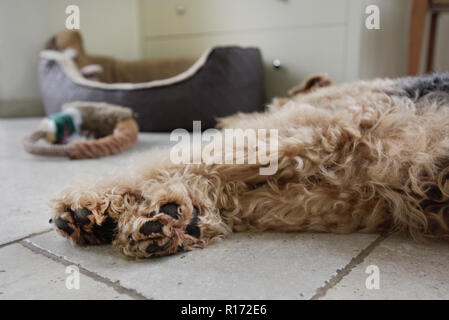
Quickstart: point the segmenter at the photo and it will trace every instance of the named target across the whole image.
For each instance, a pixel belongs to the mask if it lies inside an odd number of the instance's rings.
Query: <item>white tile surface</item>
[[[449,299],[449,242],[430,241],[426,243],[415,243],[404,237],[395,236],[384,241],[358,266],[336,286],[325,295],[324,299],[445,299]],[[372,275],[365,272],[369,265],[376,265],[379,269],[379,289],[367,289],[365,283],[368,276]]]
[[[14,244],[0,249],[0,300],[7,299],[25,299],[29,300],[44,299],[130,299],[129,295],[119,293],[114,289],[103,283],[92,279],[80,273],[79,289],[74,288],[69,290],[66,285],[67,277],[73,275],[73,273],[66,273],[66,266],[33,252],[19,244]]]
[[[328,234],[259,233],[255,234],[240,233],[204,249],[157,259],[137,262],[123,258],[113,251],[111,247],[73,247],[70,243],[52,232],[26,240],[37,246],[78,264],[114,282],[118,280],[123,287],[135,289],[147,298],[162,299],[307,299],[313,296],[317,288],[321,287],[337,270],[343,268],[351,259],[377,237],[373,235],[356,234],[347,236]]]

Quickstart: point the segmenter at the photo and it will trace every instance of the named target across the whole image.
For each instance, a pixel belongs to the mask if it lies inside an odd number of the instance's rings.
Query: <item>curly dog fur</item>
[[[253,230],[306,231],[344,233],[357,232],[408,232],[415,240],[430,237],[449,238],[449,74],[435,75],[417,78],[379,79],[331,86],[330,81],[313,81],[310,90],[303,86],[289,100],[275,100],[265,113],[241,114],[222,120],[221,126],[231,128],[277,128],[279,133],[278,170],[274,175],[263,176],[259,174],[260,163],[235,165],[217,164],[172,164],[167,150],[156,151],[128,173],[115,173],[94,183],[71,187],[61,192],[53,201],[54,216],[52,220],[59,232],[78,244],[95,244],[112,242],[125,256],[141,258],[164,255],[201,247],[234,231]]]

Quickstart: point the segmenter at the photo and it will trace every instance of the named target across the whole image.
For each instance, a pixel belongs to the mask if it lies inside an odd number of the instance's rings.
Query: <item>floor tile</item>
[[[74,247],[66,240],[52,232],[31,238],[29,242],[69,261],[79,264],[88,270],[92,270],[111,281],[119,281],[122,286],[135,290],[148,298],[165,299],[308,299],[339,269],[343,268],[349,261],[374,240],[378,236],[357,234],[349,235],[285,233],[238,233],[225,240],[203,249],[167,257],[140,261],[127,260],[118,255],[110,246],[92,247]]]
[[[385,240],[366,258],[364,262],[355,268],[324,296],[325,299],[449,299],[449,242],[430,241],[426,243],[416,243],[405,237],[397,236]],[[374,273],[377,266],[379,273],[379,289],[375,289]],[[368,276],[368,288],[366,285]]]
[[[42,299],[132,299],[128,295],[118,292],[113,288],[104,283],[95,280],[80,273],[79,284],[79,289],[76,288],[76,281],[73,280],[75,275],[72,269],[67,269],[65,265],[33,252],[19,244],[14,244],[0,249],[0,300],[7,299],[25,299],[29,300]]]

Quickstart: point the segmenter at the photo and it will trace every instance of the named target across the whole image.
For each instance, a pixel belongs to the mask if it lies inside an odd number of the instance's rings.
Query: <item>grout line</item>
[[[44,234],[49,232],[53,230],[53,228],[52,228],[39,232],[32,233],[28,235],[12,241],[1,244],[0,245],[0,249],[7,246],[20,242],[23,240],[28,239],[28,238]]]
[[[82,274],[89,277],[94,280],[103,283],[112,288],[117,292],[121,294],[125,294],[137,300],[150,300],[153,298],[148,298],[138,292],[137,290],[124,287],[117,281],[114,282],[109,279],[98,274],[85,268],[78,264],[72,262],[64,257],[58,256],[47,250],[45,250],[29,242],[21,241],[20,244],[31,251],[36,254],[42,255],[54,261],[62,264],[66,266],[72,265],[76,264]]]
[[[361,251],[357,256],[353,257],[347,265],[343,268],[336,271],[336,274],[331,277],[330,280],[326,281],[324,285],[316,290],[315,294],[311,298],[310,300],[317,300],[325,296],[328,290],[334,287],[347,275],[358,265],[361,264],[368,255],[384,240],[388,237],[384,235],[381,235],[377,238]]]

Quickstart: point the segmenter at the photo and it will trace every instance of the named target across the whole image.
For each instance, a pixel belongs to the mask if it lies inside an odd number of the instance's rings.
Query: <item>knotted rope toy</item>
[[[23,139],[23,145],[26,151],[32,154],[50,156],[64,156],[73,159],[96,158],[116,154],[121,152],[127,149],[136,143],[139,129],[137,124],[133,117],[132,110],[124,107],[104,103],[90,102],[73,102],[64,105],[61,113],[53,114],[44,119],[41,124],[39,129]],[[41,139],[45,140],[48,143],[40,143]]]

